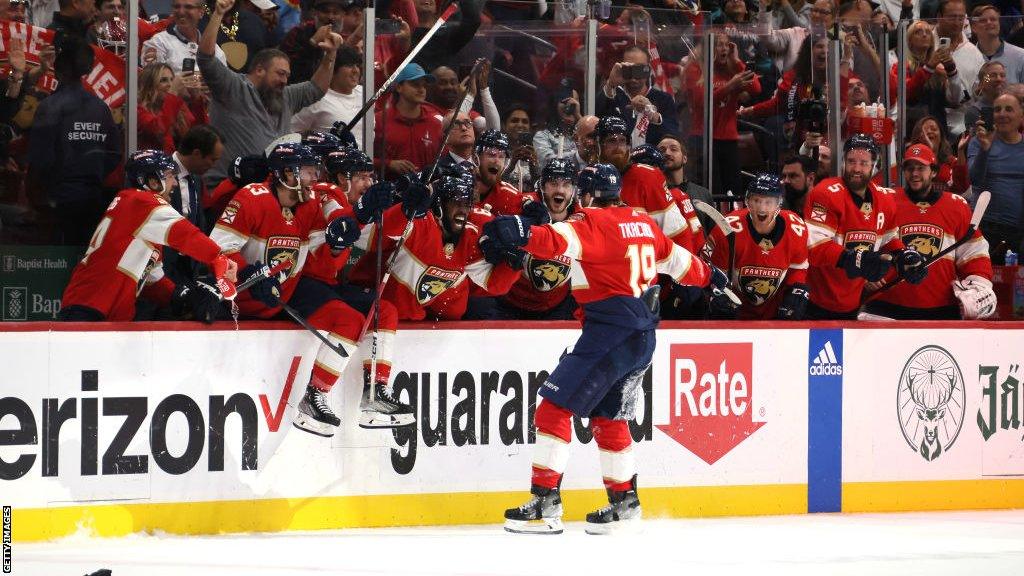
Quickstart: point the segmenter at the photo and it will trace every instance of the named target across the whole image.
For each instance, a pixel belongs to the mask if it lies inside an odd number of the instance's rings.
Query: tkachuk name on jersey
[[[840,376],[843,372],[842,365],[839,363],[830,340],[824,344],[824,345],[813,362],[809,370],[810,375],[819,376]]]
[[[618,225],[622,238],[628,239],[633,238],[655,238],[654,233],[649,224],[642,222],[628,222],[624,223],[619,223]]]

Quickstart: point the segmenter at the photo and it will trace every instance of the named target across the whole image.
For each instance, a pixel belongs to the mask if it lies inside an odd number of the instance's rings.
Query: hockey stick
[[[344,358],[349,358],[348,354],[340,344],[335,345],[324,336],[294,309],[285,303],[280,301],[280,305],[286,313],[290,316],[304,328],[313,334],[326,346]]]
[[[352,119],[345,124],[344,130],[351,132],[356,123],[360,121],[373,106],[392,86],[400,73],[419,53],[436,33],[458,9],[458,5],[453,1],[439,17],[432,27],[427,31],[416,46],[411,50],[407,56],[371,98],[364,103],[362,107]]]
[[[274,276],[290,269],[292,265],[290,261],[285,260],[280,262],[273,267],[271,267],[265,264],[246,280],[236,286],[236,291],[239,293],[250,288],[254,285],[272,276]]]
[[[383,290],[390,278],[394,265],[397,260],[404,245],[413,230],[415,218],[410,217],[407,221],[404,230],[392,250],[385,267],[383,275],[377,283],[373,308],[367,316],[360,334],[360,340],[366,332],[377,315],[377,310]],[[458,112],[469,93],[468,88],[459,101],[459,105],[453,110],[452,117],[444,131],[438,156],[427,175],[422,182],[430,182],[440,164],[445,152],[445,147],[448,140]],[[483,63],[483,59],[478,59],[470,73],[470,78],[477,73],[479,66]],[[383,216],[376,225],[382,229],[383,225]],[[383,250],[383,241],[377,247],[378,251]],[[436,193],[431,190],[430,195],[431,202]]]
[[[729,246],[729,264],[728,277],[730,282],[732,282],[734,267],[735,269],[735,231],[731,226],[725,216],[711,205],[701,200],[693,199],[693,203],[696,210],[709,217],[726,238]]]
[[[964,235],[952,244],[939,252],[934,256],[928,259],[923,266],[927,268],[972,239],[988,207],[991,197],[991,192],[987,190],[979,193],[969,225]],[[904,282],[904,278],[897,278],[894,282],[885,285],[869,295],[862,301],[862,305],[875,299],[883,293]]]

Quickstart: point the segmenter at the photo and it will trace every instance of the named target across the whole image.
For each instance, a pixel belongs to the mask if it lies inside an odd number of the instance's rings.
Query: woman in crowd
[[[926,115],[936,116],[942,126],[946,125],[946,108],[958,106],[963,99],[964,89],[960,81],[956,66],[948,47],[937,47],[932,25],[919,19],[909,26],[907,35],[906,76],[907,105],[906,109],[907,127],[916,119]],[[890,102],[896,102],[899,62],[895,62],[890,69]]]
[[[174,152],[176,142],[196,121],[184,100],[171,92],[174,81],[174,74],[170,66],[162,63],[152,63],[143,68],[139,76],[138,115],[138,144],[141,149],[157,149],[169,154]]]

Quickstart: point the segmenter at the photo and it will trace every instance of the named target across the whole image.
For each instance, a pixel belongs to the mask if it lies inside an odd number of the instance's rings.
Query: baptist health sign
[[[16,246],[2,245],[0,252],[0,321],[13,321],[55,320],[60,309],[60,301],[73,269],[82,255],[82,248],[57,246]]]

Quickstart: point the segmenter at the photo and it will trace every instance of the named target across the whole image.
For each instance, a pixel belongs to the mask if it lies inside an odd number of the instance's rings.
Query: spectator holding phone
[[[156,62],[168,65],[175,74],[186,74],[194,72],[201,32],[198,27],[206,4],[205,0],[173,0],[171,17],[172,23],[164,30],[156,34],[143,44],[143,65]],[[227,64],[226,56],[220,47],[216,45],[214,57],[223,64]]]
[[[1021,220],[1024,213],[1024,162],[1020,162],[1024,154],[1024,138],[1020,132],[1024,119],[1024,108],[1017,96],[1005,92],[994,100],[992,126],[987,126],[985,120],[979,120],[974,127],[975,136],[970,141],[967,152],[970,181],[976,190],[989,190],[992,195],[991,202],[980,225],[980,229],[990,245],[993,261],[1001,263],[1007,247],[1018,253],[1024,233],[1024,224]]]
[[[630,140],[631,148],[644,143],[656,145],[665,133],[674,133],[678,131],[678,124],[675,114],[676,106],[672,96],[661,90],[651,86],[651,76],[650,55],[646,50],[638,46],[631,46],[623,52],[623,61],[614,64],[602,89],[597,95],[596,112],[597,116],[616,115],[625,121],[631,134]]]
[[[513,184],[522,192],[534,192],[535,183],[540,177],[540,171],[537,151],[534,144],[535,136],[532,132],[529,111],[522,104],[513,104],[506,114],[502,129],[508,136],[511,144],[510,157],[510,164],[505,173],[504,180]]]
[[[1007,86],[1006,68],[1002,63],[996,60],[990,60],[981,67],[978,80],[973,90],[972,99],[964,113],[966,125],[973,128],[979,120],[986,116],[991,120],[994,101],[1003,91]]]
[[[909,128],[916,119],[926,115],[931,115],[939,118],[944,130],[946,125],[946,106],[958,106],[963,99],[964,89],[960,82],[959,73],[950,51],[948,40],[941,46],[936,48],[936,39],[931,25],[924,21],[915,21],[909,26],[907,34],[906,86],[907,106],[905,125]],[[890,70],[890,101],[895,102],[898,88],[898,63],[894,63]]]
[[[567,80],[563,80],[560,90],[555,93],[549,106],[554,109],[555,115],[550,115],[547,127],[536,134],[533,139],[533,147],[536,151],[538,164],[545,167],[550,159],[558,157],[570,157],[576,152],[576,146],[572,137],[573,129],[582,117],[581,113],[578,93]]]
[[[972,91],[978,79],[981,67],[987,61],[977,47],[965,38],[964,32],[967,10],[966,0],[940,0],[938,7],[938,18],[934,27],[939,42],[938,46],[942,47],[945,37],[948,41],[948,47],[958,73],[962,87],[968,91]],[[962,95],[960,103],[956,105],[948,105],[946,113],[946,121],[951,134],[956,135],[964,133],[967,127],[973,126],[973,122],[966,122],[965,117],[967,104],[970,100],[970,92]]]
[[[138,112],[138,149],[152,149],[161,150],[171,155],[175,150],[175,144],[195,123],[195,119],[182,99],[171,92],[175,74],[167,64],[156,63],[145,66],[139,75]]]

